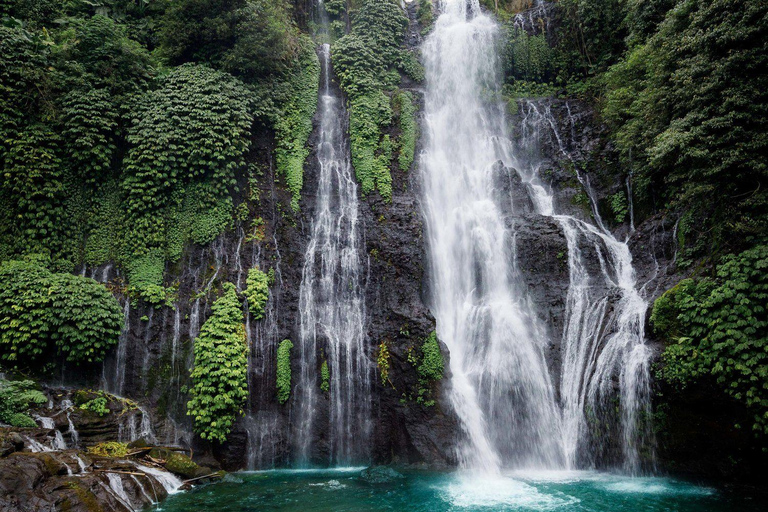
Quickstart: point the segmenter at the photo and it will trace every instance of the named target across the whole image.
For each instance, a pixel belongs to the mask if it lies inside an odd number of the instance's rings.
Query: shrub
[[[126,207],[129,225],[123,258],[128,269],[129,281],[141,291],[150,286],[162,286],[162,268],[166,257],[179,258],[184,243],[190,239],[198,243],[209,243],[220,233],[231,226],[233,205],[229,193],[229,187],[235,187],[235,171],[244,168],[253,118],[249,110],[249,95],[242,83],[230,76],[203,66],[185,65],[174,70],[161,81],[159,88],[143,96],[135,106],[133,123],[128,131],[128,141],[131,146],[126,157],[122,187],[126,196]]]
[[[77,364],[99,362],[103,360],[108,350],[117,342],[123,326],[123,314],[117,301],[104,286],[91,279],[73,275],[52,273],[44,266],[45,260],[32,258],[24,261],[8,261],[0,264],[0,357],[16,366],[28,366],[52,355],[52,346],[70,362]]]
[[[292,341],[285,339],[279,345],[277,353],[277,367],[276,376],[277,398],[280,404],[287,402],[290,396],[291,388],[291,367],[290,352],[293,347]]]
[[[312,131],[312,120],[317,108],[320,67],[312,42],[309,38],[302,38],[298,61],[286,77],[286,86],[289,92],[285,101],[281,103],[274,123],[277,140],[277,147],[275,153],[275,161],[278,174],[284,176],[292,196],[291,206],[294,211],[298,211],[303,181],[304,163],[309,154],[307,142]]]
[[[651,317],[652,325],[669,343],[663,354],[662,378],[672,384],[683,387],[703,378],[713,378],[727,394],[754,413],[753,429],[760,434],[768,434],[768,321],[768,246],[761,245],[737,255],[727,256],[718,267],[714,279],[686,279],[656,300]]]
[[[320,390],[324,392],[328,392],[330,388],[330,374],[327,360],[323,360],[321,367],[321,373],[320,371],[321,378]]]
[[[92,412],[100,416],[104,416],[109,415],[110,411],[107,407],[107,398],[103,397],[97,397],[81,405],[79,409]]]
[[[249,269],[246,281],[246,288],[245,293],[249,306],[249,311],[256,320],[263,319],[265,306],[269,297],[269,278],[268,274],[256,268]]]
[[[225,283],[222,296],[217,299],[212,308],[212,314],[203,325],[194,344],[195,364],[190,375],[193,385],[190,391],[191,398],[187,405],[188,415],[193,417],[195,430],[204,439],[221,442],[225,441],[237,417],[241,414],[248,397],[247,364],[247,346],[241,306],[234,283]]]
[[[393,119],[391,99],[386,93],[394,90],[401,80],[397,70],[407,73],[417,79],[423,79],[423,73],[414,56],[402,48],[408,23],[408,19],[398,2],[393,1],[365,0],[354,16],[351,33],[338,40],[333,47],[334,67],[342,88],[349,95],[350,140],[352,163],[363,194],[368,194],[377,189],[386,201],[391,201],[392,187],[390,168],[393,152],[393,144],[389,136],[384,134],[384,129],[391,126]],[[407,139],[399,148],[408,148],[410,143]]]
[[[162,52],[173,65],[189,62],[203,62],[247,79],[253,79],[284,71],[295,57],[297,30],[290,18],[288,2],[284,0],[232,0],[225,2],[214,0],[179,0],[169,4],[161,21],[160,38]]]

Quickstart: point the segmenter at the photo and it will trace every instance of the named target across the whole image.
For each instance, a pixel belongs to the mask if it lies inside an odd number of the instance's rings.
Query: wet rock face
[[[84,462],[86,469],[82,469],[74,457],[74,452],[57,452],[53,453],[15,453],[0,460],[0,512],[37,512],[43,510],[59,510],[71,512],[129,512],[164,499],[168,495],[163,486],[151,475],[141,473],[131,464],[119,461],[99,460],[99,471],[95,471],[90,461]]]

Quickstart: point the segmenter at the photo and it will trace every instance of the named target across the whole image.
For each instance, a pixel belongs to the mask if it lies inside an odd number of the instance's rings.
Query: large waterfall
[[[426,140],[421,162],[424,184],[424,201],[431,269],[431,306],[437,321],[438,334],[450,349],[452,380],[448,394],[465,433],[457,452],[463,466],[492,473],[508,467],[569,468],[595,465],[593,450],[590,439],[588,415],[599,421],[611,415],[617,386],[621,412],[617,419],[623,462],[628,471],[637,471],[642,434],[640,425],[648,412],[648,351],[644,344],[643,322],[647,305],[637,289],[628,244],[618,241],[602,223],[586,177],[577,176],[592,200],[594,223],[557,213],[552,191],[540,180],[536,150],[542,136],[554,136],[565,159],[570,156],[551,115],[531,101],[525,105],[520,137],[514,145],[508,136],[504,108],[498,99],[497,24],[481,12],[478,0],[444,0],[434,30],[422,46],[427,78],[425,117]],[[563,333],[549,333],[522,283],[515,255],[515,220],[508,219],[503,212],[515,207],[499,191],[498,176],[501,165],[519,172],[538,215],[551,217],[561,225],[568,247],[570,282]],[[563,362],[558,375],[551,375],[544,356],[545,349],[559,338]],[[599,259],[599,274],[591,273],[585,259]]]
[[[306,250],[300,290],[300,335],[299,352],[301,367],[294,410],[297,437],[298,463],[305,464],[321,459],[312,446],[319,430],[328,433],[328,462],[339,465],[366,461],[368,457],[371,403],[371,367],[365,349],[364,267],[361,261],[357,187],[350,162],[345,133],[345,113],[340,92],[331,86],[330,48],[326,43],[320,52],[323,75],[319,106],[320,129],[317,156],[319,176],[311,238]],[[318,410],[321,393],[328,393],[328,412]],[[327,377],[328,390],[322,390],[324,372]],[[328,428],[319,424],[327,416]]]
[[[506,465],[556,467],[562,463],[560,417],[544,355],[548,339],[533,307],[518,279],[520,271],[515,264],[514,231],[508,229],[493,186],[499,155],[500,138],[504,133],[504,110],[486,99],[498,86],[495,40],[498,29],[494,21],[481,13],[477,1],[448,0],[423,48],[427,80],[426,107],[426,149],[421,162],[424,179],[426,216],[432,279],[432,306],[439,336],[449,347],[452,376],[450,398],[467,436],[458,453],[462,465],[494,472]]]

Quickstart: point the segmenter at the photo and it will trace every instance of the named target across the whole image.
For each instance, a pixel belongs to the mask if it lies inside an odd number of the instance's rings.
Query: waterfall
[[[104,363],[103,368],[102,387],[114,394],[119,395],[122,393],[125,383],[129,336],[131,328],[130,321],[130,306],[131,300],[125,296],[123,307],[124,326],[119,338],[115,357],[112,363],[113,367],[110,375],[108,375],[107,362]]]
[[[497,25],[481,12],[477,0],[445,0],[441,14],[423,46],[427,83],[425,110],[426,144],[421,162],[432,288],[431,307],[436,319],[438,336],[449,347],[452,381],[448,395],[466,434],[457,451],[462,466],[494,473],[504,466],[558,467],[561,463],[560,416],[544,355],[549,339],[520,282],[514,256],[513,232],[508,229],[494,190],[494,172],[499,156],[499,137],[504,134],[504,109],[485,100],[498,88],[496,53]]]
[[[543,139],[549,136],[562,157],[573,161],[568,142],[560,132],[548,104],[528,100],[522,107],[523,118],[520,124],[520,136],[507,161],[516,168],[527,185],[537,213],[554,218],[561,225],[568,245],[569,287],[564,331],[562,339],[563,359],[560,390],[564,416],[563,433],[567,467],[574,467],[580,462],[594,465],[594,454],[589,446],[590,427],[588,423],[587,411],[603,422],[613,406],[607,402],[614,396],[614,381],[618,381],[623,462],[625,470],[638,473],[640,466],[639,450],[650,439],[650,380],[649,367],[650,351],[645,344],[644,322],[648,305],[638,289],[630,251],[626,242],[619,241],[605,226],[597,207],[593,192],[586,177],[574,166],[578,180],[590,198],[593,224],[575,217],[557,213],[552,192],[542,181],[538,171],[542,165],[539,148]],[[570,105],[566,104],[572,139],[575,135],[575,124]],[[598,271],[590,270],[586,260],[590,255],[600,263]]]
[[[246,319],[246,332],[249,347],[248,368],[249,406],[245,421],[247,436],[247,468],[251,470],[274,467],[277,463],[282,429],[279,406],[275,404],[273,387],[261,385],[265,382],[275,382],[276,374],[276,348],[281,340],[279,327],[282,293],[284,285],[281,268],[282,259],[278,241],[274,236],[273,241],[275,252],[274,267],[275,285],[271,288],[263,319],[257,322],[252,322],[249,314]],[[252,267],[266,268],[267,262],[262,260],[262,251],[254,244]]]
[[[590,198],[592,222],[558,212],[552,191],[543,183],[538,173],[543,161],[539,151],[543,137],[550,137],[561,158],[573,159],[549,109],[534,102],[524,102],[519,141],[512,143],[507,133],[503,107],[498,100],[497,25],[481,12],[477,0],[443,0],[441,14],[423,46],[427,84],[425,107],[426,143],[421,162],[424,185],[424,203],[430,259],[431,304],[440,337],[450,349],[452,381],[447,393],[465,434],[457,449],[462,466],[491,473],[505,467],[573,468],[594,465],[607,440],[596,437],[594,422],[614,422],[625,471],[638,472],[641,450],[650,437],[649,350],[644,343],[644,323],[647,303],[638,290],[628,244],[616,239],[602,221],[588,178],[577,171],[577,179]],[[548,333],[521,284],[515,256],[515,231],[517,220],[503,217],[510,198],[499,198],[495,181],[499,162],[518,171],[537,213],[559,222],[568,246],[569,285],[563,333]],[[543,352],[560,335],[562,357],[557,392]],[[620,409],[617,415],[612,400],[618,395]],[[568,107],[573,139],[575,124]]]
[[[330,47],[326,43],[319,52],[323,71],[323,80],[319,102],[320,138],[317,149],[317,161],[319,172],[314,216],[309,243],[306,250],[299,296],[300,322],[300,340],[298,354],[301,360],[295,408],[299,462],[306,464],[313,458],[312,443],[319,430],[326,431],[318,422],[317,405],[322,394],[320,367],[326,360],[330,375],[328,423],[329,458],[332,464],[347,464],[353,461],[367,461],[369,450],[371,371],[365,348],[365,316],[358,210],[358,194],[345,135],[346,114],[340,93],[331,87]]]

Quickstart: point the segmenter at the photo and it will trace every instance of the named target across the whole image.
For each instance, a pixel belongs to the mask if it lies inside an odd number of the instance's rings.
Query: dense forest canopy
[[[262,221],[256,213],[259,193],[252,184],[265,171],[251,156],[257,138],[273,138],[278,183],[292,198],[280,211],[288,220],[300,210],[305,163],[321,72],[310,33],[317,28],[311,2],[279,0],[0,0],[0,362],[5,366],[41,372],[63,361],[84,365],[101,361],[119,336],[123,317],[112,292],[161,307],[173,304],[179,290],[164,277],[190,244],[208,245],[220,234],[242,224],[258,238]],[[612,205],[619,223],[627,221],[627,201],[633,199],[637,221],[656,215],[675,215],[680,268],[690,277],[661,298],[652,316],[653,331],[669,344],[660,377],[682,387],[704,381],[717,384],[751,412],[756,433],[768,432],[768,385],[766,292],[768,208],[768,5],[764,0],[562,0],[542,6],[528,0],[482,0],[505,26],[500,44],[507,101],[534,96],[576,97],[594,106],[616,158],[604,166],[615,182],[631,181],[634,197],[618,196]],[[424,74],[416,52],[405,45],[409,21],[398,0],[326,0],[331,29],[316,38],[332,44],[335,71],[349,107],[351,158],[363,196],[378,195],[385,204],[392,199],[392,172],[408,172],[414,162],[418,129],[415,98],[402,84],[423,82]],[[239,298],[231,286],[224,288],[196,350],[192,409],[206,438],[224,440],[246,396]],[[72,275],[84,266],[116,262],[126,273],[119,287],[110,291],[95,281]],[[201,368],[211,364],[209,350],[231,356],[238,366],[214,384],[206,382]],[[271,280],[263,273],[249,275],[248,304],[262,312]],[[435,18],[431,1],[421,0],[418,13],[425,33]],[[228,398],[224,407],[207,409],[215,384]],[[281,401],[287,400],[291,376],[283,363]],[[515,15],[533,7],[532,25]],[[290,340],[280,353],[287,359]]]

